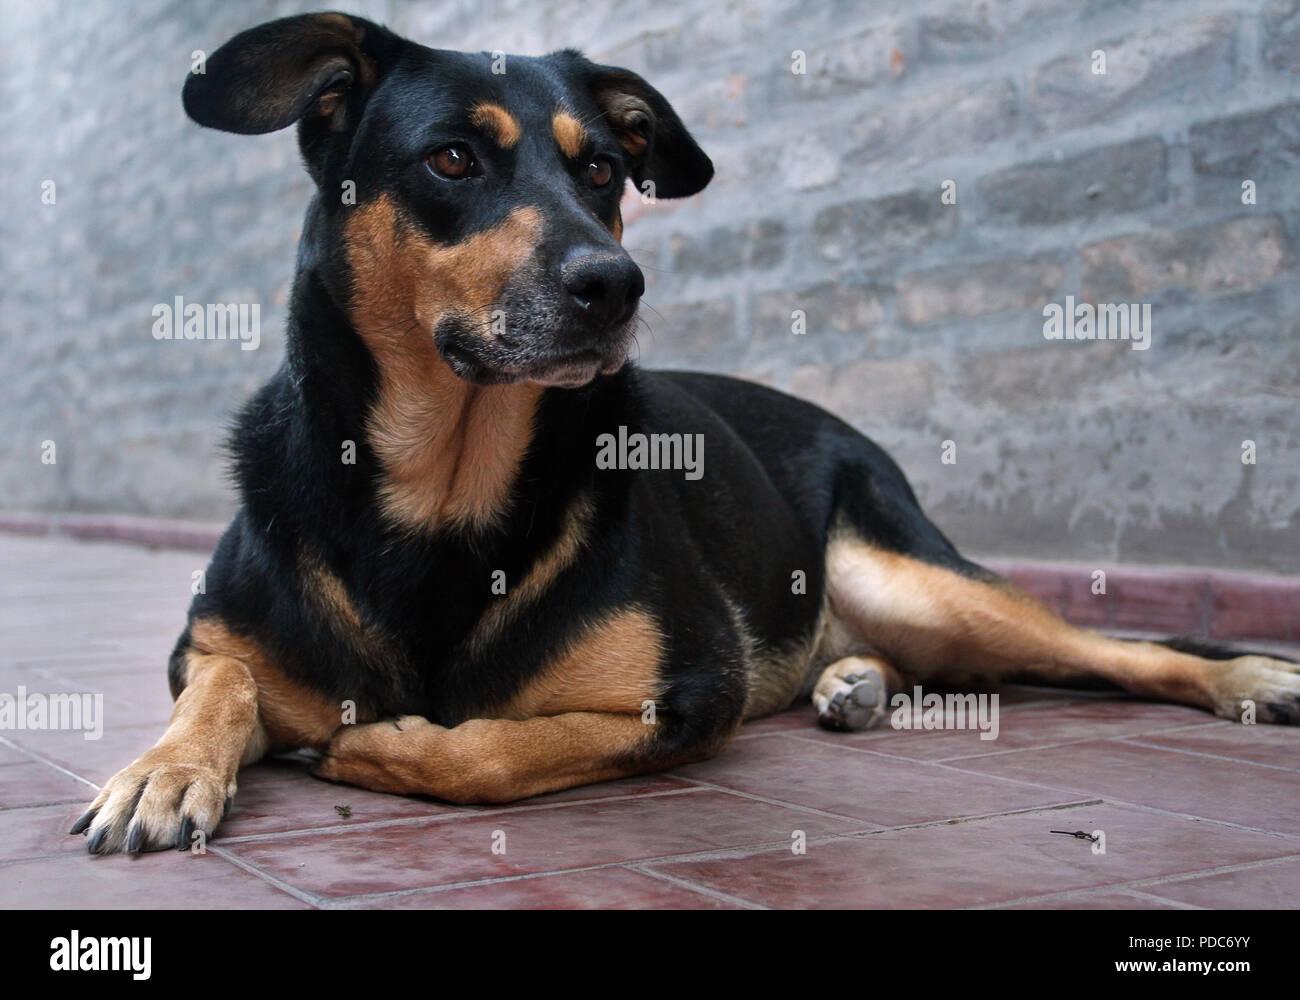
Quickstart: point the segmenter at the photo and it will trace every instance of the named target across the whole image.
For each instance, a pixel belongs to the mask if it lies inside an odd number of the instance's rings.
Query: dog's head
[[[631,342],[644,276],[621,245],[620,201],[627,179],[656,198],[686,197],[705,187],[713,167],[662,95],[631,71],[594,64],[572,50],[535,58],[428,49],[362,19],[332,13],[288,17],[245,31],[214,52],[186,82],[182,96],[187,114],[201,125],[238,133],[265,133],[297,123],[302,156],[319,190],[307,230],[321,251],[314,263],[359,328],[380,339],[427,337],[457,377],[478,384],[530,381],[550,385],[576,386],[621,366]]]

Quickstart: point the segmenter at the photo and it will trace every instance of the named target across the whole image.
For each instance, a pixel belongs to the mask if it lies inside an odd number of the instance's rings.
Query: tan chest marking
[[[358,210],[347,228],[346,246],[356,285],[351,319],[376,360],[380,379],[379,396],[367,420],[367,436],[385,472],[380,499],[389,517],[411,528],[431,528],[447,523],[458,526],[483,526],[503,511],[519,465],[531,441],[535,409],[543,387],[533,384],[476,387],[458,379],[437,353],[432,333],[442,316],[455,313],[473,320],[484,338],[492,338],[490,310],[509,278],[529,261],[541,220],[535,208],[518,208],[500,226],[452,246],[437,246],[405,228],[386,196]]]

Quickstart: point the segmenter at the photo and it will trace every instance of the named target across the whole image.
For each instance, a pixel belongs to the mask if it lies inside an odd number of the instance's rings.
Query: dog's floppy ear
[[[627,154],[633,180],[640,189],[647,180],[654,185],[652,196],[666,198],[688,197],[703,189],[713,176],[713,164],[691,136],[667,100],[640,76],[624,68],[587,64],[588,85],[605,118]]]
[[[356,123],[348,118],[377,80],[400,40],[388,31],[365,20],[336,13],[298,15],[269,22],[240,33],[211,54],[200,72],[191,72],[181,94],[185,111],[195,122],[208,127],[241,134],[259,134],[278,130],[301,120],[305,125],[318,123],[337,133]]]

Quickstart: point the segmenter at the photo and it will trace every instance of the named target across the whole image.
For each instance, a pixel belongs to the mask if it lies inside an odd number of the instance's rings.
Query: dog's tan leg
[[[655,730],[638,715],[589,712],[572,712],[520,721],[501,719],[473,719],[449,729],[415,715],[393,721],[345,727],[333,739],[317,771],[319,776],[384,792],[431,795],[454,803],[490,803],[505,802],[580,785],[647,772],[673,763],[655,759],[647,750]]]
[[[847,656],[827,666],[821,674],[812,694],[812,702],[818,713],[818,723],[826,729],[853,731],[871,728],[888,715],[889,698],[904,687],[903,678],[889,663],[877,656]]]
[[[73,828],[72,833],[88,831],[90,853],[189,847],[195,830],[211,835],[235,791],[235,775],[247,752],[258,749],[253,740],[258,718],[256,685],[247,667],[237,659],[220,654],[190,653],[186,668],[185,686],[176,701],[169,727],[156,745],[106,783],[90,807]]]
[[[1224,718],[1240,719],[1250,701],[1259,721],[1290,722],[1300,720],[1300,665],[1252,654],[1219,661],[1175,651],[1154,643],[1117,640],[1073,627],[1038,602],[1005,583],[979,580],[879,549],[857,539],[841,536],[827,549],[827,586],[834,611],[902,670],[919,678],[945,681],[1031,679],[1064,684],[1100,677],[1136,694],[1210,709]]]

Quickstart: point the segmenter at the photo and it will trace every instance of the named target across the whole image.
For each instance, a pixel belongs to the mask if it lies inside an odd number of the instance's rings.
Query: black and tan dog
[[[742,724],[811,694],[824,725],[852,730],[873,722],[905,677],[954,685],[1025,677],[1062,683],[1104,680],[1141,695],[1204,707],[1232,719],[1253,701],[1260,720],[1294,722],[1300,715],[1300,672],[1286,661],[1193,645],[1118,641],[1076,629],[959,554],[923,514],[901,471],[877,446],[812,404],[722,376],[642,372],[626,361],[644,281],[621,244],[620,198],[628,178],[664,199],[692,195],[708,183],[713,167],[664,98],[637,75],[566,51],[535,59],[430,50],[361,19],[325,14],[287,18],[239,34],[185,83],[184,108],[202,126],[261,134],[297,123],[302,156],[317,186],[299,251],[285,365],[242,411],[232,445],[243,504],[219,545],[170,664],[174,719],[157,745],[111,779],[76,826],[95,853],[189,845],[197,830],[212,833],[235,791],[237,768],[279,748],[318,748],[321,777],[460,803],[499,802],[681,764],[719,753]],[[597,439],[616,435],[703,435],[705,474],[597,467]]]

